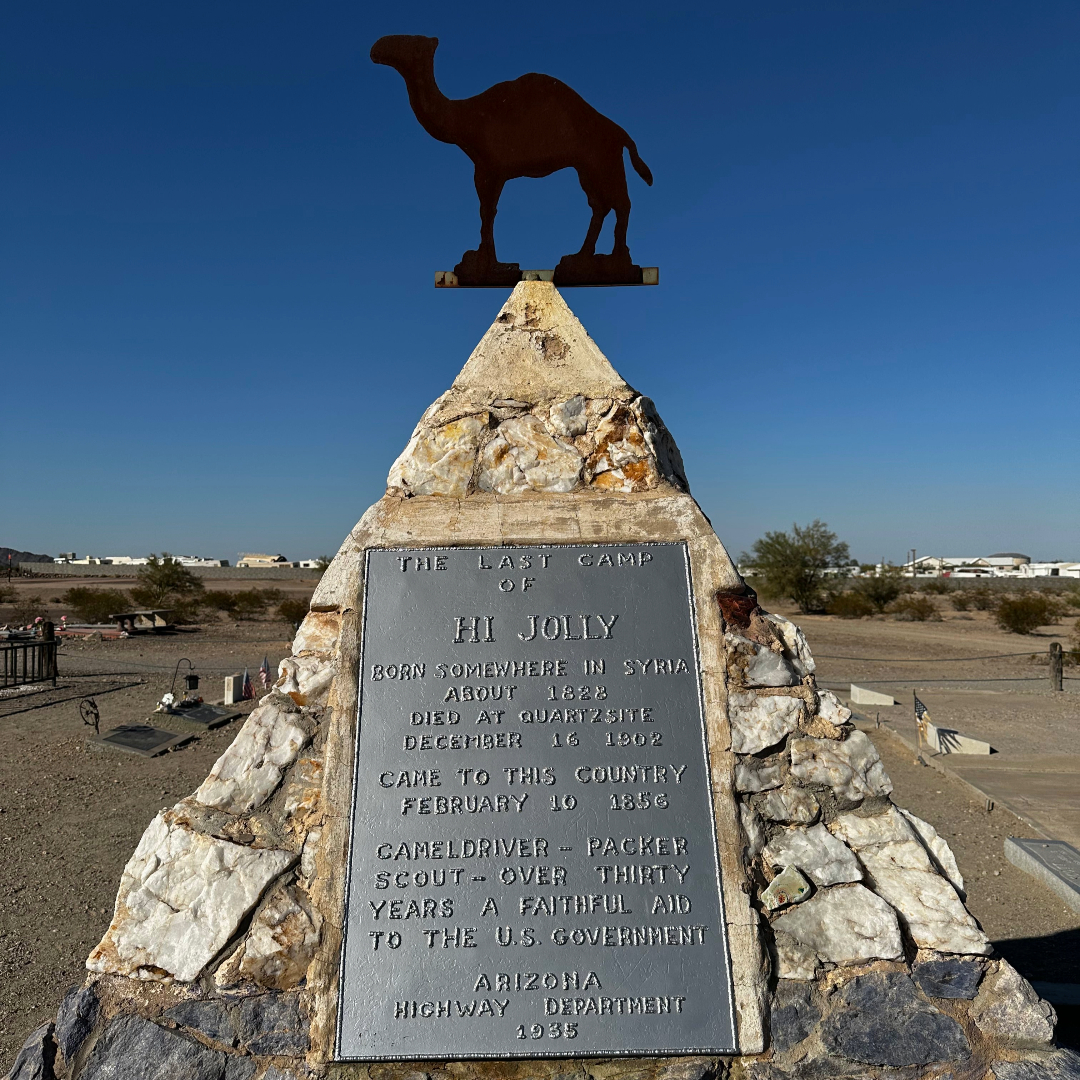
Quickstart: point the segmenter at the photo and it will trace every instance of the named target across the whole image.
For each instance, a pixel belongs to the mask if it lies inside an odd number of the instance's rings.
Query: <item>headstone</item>
[[[1063,841],[1031,839],[1009,837],[1004,840],[1004,852],[1007,859],[1019,868],[1037,878],[1063,899],[1072,910],[1080,912],[1080,854],[1075,847]]]
[[[225,677],[224,706],[240,703],[243,699],[243,674],[237,674]]]
[[[343,1059],[530,1057],[570,1047],[577,1054],[732,1053],[735,1036],[686,544],[628,544],[369,550],[366,559],[359,726],[343,965],[340,984],[339,1056]],[[513,954],[534,956],[546,974],[506,973]]]
[[[88,748],[107,748],[135,754],[146,757],[154,757],[176,748],[190,741],[194,737],[190,734],[179,734],[144,724],[118,726],[88,740]]]
[[[886,706],[893,706],[897,703],[892,696],[850,684],[850,699],[855,704]]]
[[[242,714],[235,710],[204,704],[189,708],[172,707],[165,710],[167,714],[207,730],[211,730],[224,725]]]
[[[761,609],[688,491],[678,450],[651,403],[620,378],[549,282],[520,283],[449,390],[427,410],[389,474],[386,494],[364,514],[321,579],[277,679],[196,791],[152,820],[122,875],[112,922],[88,960],[92,985],[108,988],[108,1003],[93,1019],[85,1075],[195,1075],[193,1061],[214,1077],[331,1074],[341,1080],[449,1076],[457,1080],[688,1080],[967,1075],[973,1064],[1002,1080],[1069,1065],[1066,1051],[1052,1049],[1052,1011],[994,949],[964,906],[953,853],[931,824],[899,811],[876,747],[816,681],[810,646],[795,624]],[[49,1025],[26,1053],[57,1053]]]
[[[932,749],[941,754],[977,754],[988,755],[994,752],[989,743],[963,734],[954,729],[940,727],[926,720],[927,741]]]

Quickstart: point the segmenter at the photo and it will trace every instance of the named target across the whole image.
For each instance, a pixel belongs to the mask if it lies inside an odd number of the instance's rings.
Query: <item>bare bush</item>
[[[278,605],[276,612],[280,619],[290,624],[297,630],[308,613],[311,600],[295,598],[287,598]]]
[[[827,613],[846,619],[854,619],[866,617],[875,614],[875,608],[872,602],[859,591],[847,591],[839,594],[831,599],[827,607]]]
[[[1000,628],[1009,632],[1024,635],[1033,633],[1038,627],[1058,622],[1058,606],[1054,598],[1042,593],[1034,593],[1021,596],[1008,596],[1001,599],[994,609],[995,620]]]
[[[930,597],[917,594],[909,594],[896,599],[888,607],[887,611],[901,621],[941,621],[942,617],[933,601]]]
[[[953,587],[947,579],[939,578],[922,581],[918,586],[919,590],[926,593],[938,595],[945,595],[953,592]]]
[[[121,590],[113,589],[98,590],[80,586],[69,589],[63,594],[62,602],[71,608],[77,620],[86,623],[96,624],[108,622],[112,615],[129,611],[132,602],[130,597]]]

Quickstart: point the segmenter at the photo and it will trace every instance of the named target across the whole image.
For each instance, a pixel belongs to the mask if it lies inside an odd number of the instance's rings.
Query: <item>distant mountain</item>
[[[0,567],[6,567],[8,563],[8,557],[10,554],[12,566],[19,563],[53,563],[53,557],[45,554],[36,554],[7,547],[0,546]]]

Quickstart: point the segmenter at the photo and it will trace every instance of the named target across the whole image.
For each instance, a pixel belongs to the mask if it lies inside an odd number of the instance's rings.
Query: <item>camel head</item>
[[[389,66],[403,74],[419,70],[426,66],[432,66],[434,54],[439,43],[437,38],[417,35],[387,35],[377,40],[371,49],[370,55],[372,62]]]

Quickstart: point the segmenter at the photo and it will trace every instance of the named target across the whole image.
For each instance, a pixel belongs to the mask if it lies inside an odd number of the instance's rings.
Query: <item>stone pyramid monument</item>
[[[872,743],[833,694],[816,687],[811,649],[795,624],[761,609],[690,494],[679,452],[649,400],[624,383],[549,282],[519,283],[450,389],[428,409],[390,472],[386,494],[359,520],[323,577],[276,682],[197,791],[151,821],[122,875],[111,925],[87,961],[88,980],[64,998],[56,1019],[31,1034],[10,1076],[78,1080],[284,1080],[311,1076],[379,1080],[556,1080],[709,1080],[713,1078],[940,1077],[1009,1080],[1080,1076],[1080,1057],[1053,1046],[1054,1012],[992,947],[964,905],[964,886],[951,851],[932,825],[892,804],[892,786]],[[686,991],[696,1000],[732,1008],[731,1044],[723,1054],[664,1052],[646,1058],[573,1054],[573,1045],[540,1046],[533,1059],[341,1062],[337,1035],[347,901],[367,552],[388,549],[593,544],[632,551],[644,543],[684,544],[689,559],[711,804],[727,965]],[[588,1015],[589,1003],[637,998],[552,998],[562,1021],[568,1008]],[[632,956],[638,980],[671,952],[638,950]],[[652,1022],[647,997],[636,1024]]]

